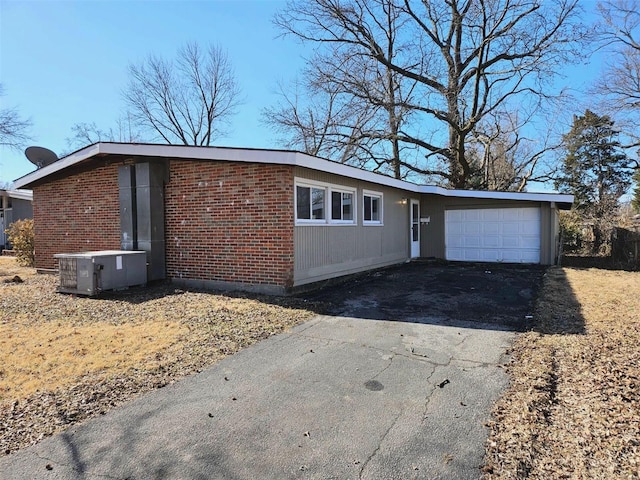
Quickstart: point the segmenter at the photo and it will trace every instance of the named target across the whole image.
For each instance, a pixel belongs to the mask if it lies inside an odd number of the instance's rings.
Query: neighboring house
[[[32,205],[33,195],[31,190],[4,190],[0,189],[0,251],[4,249],[12,249],[5,232],[14,221],[25,219],[33,218],[33,210]]]
[[[279,294],[301,286],[349,274],[405,262],[420,257],[479,262],[555,263],[558,251],[558,209],[570,209],[573,199],[571,195],[450,190],[433,186],[418,185],[293,151],[139,144],[95,143],[15,181],[16,185],[33,189],[36,238],[36,267],[56,268],[53,254],[116,249],[148,251],[148,279],[167,279],[192,286],[241,289]]]

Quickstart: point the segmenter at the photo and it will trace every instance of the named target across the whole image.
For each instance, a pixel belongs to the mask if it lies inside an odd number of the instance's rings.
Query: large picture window
[[[377,225],[382,224],[383,217],[382,212],[383,198],[382,193],[365,191],[363,193],[363,223],[366,224]]]
[[[316,182],[297,180],[295,191],[296,223],[321,224],[355,224],[355,189]]]

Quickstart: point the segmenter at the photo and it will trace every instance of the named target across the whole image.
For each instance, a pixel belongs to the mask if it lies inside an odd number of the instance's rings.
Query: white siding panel
[[[503,208],[447,210],[445,214],[445,251],[447,260],[462,261],[491,262],[526,263],[540,263],[541,231],[540,209],[535,207],[525,208]]]

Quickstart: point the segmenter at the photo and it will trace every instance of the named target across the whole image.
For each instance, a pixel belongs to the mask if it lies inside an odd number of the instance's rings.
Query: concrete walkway
[[[402,479],[479,479],[487,432],[483,425],[490,417],[490,408],[508,382],[500,363],[515,334],[492,325],[446,322],[431,318],[395,321],[348,317],[318,316],[286,333],[271,338],[246,349],[202,373],[146,395],[103,416],[74,427],[35,446],[0,459],[0,479]]]

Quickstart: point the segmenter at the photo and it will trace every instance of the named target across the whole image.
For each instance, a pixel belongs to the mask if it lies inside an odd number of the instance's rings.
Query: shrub
[[[10,243],[16,254],[17,262],[23,266],[33,267],[35,262],[34,237],[34,221],[31,219],[26,219],[13,222],[6,231]]]
[[[585,238],[584,226],[582,220],[575,210],[569,211],[560,211],[560,226],[563,243],[563,251],[568,252],[578,252],[583,249]]]

